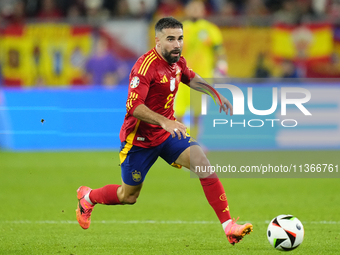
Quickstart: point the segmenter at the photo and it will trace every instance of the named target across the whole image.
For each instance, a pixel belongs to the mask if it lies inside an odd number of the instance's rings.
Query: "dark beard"
[[[161,52],[163,53],[162,54],[166,61],[170,64],[172,64],[178,62],[180,58],[181,54],[181,50],[175,50],[168,52],[165,50]],[[177,56],[172,57],[171,54],[173,53],[179,53],[179,55]]]

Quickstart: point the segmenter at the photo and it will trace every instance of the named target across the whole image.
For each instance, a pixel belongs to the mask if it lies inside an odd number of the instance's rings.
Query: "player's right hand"
[[[186,131],[187,127],[183,124],[177,121],[171,120],[167,120],[166,122],[161,125],[163,129],[170,133],[173,138],[175,138],[177,133],[177,135],[179,140],[183,137],[185,140],[187,132]]]

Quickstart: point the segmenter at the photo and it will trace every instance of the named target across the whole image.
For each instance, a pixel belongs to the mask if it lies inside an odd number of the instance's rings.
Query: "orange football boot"
[[[94,205],[92,205],[84,199],[84,196],[92,190],[91,188],[84,186],[82,186],[78,188],[77,193],[78,202],[77,206],[76,213],[77,220],[80,225],[83,229],[88,229],[90,225],[91,221],[91,219],[90,219],[92,211],[94,207]]]
[[[248,234],[253,231],[253,225],[249,223],[248,223],[241,225],[236,224],[237,218],[236,220],[234,219],[231,221],[229,223],[226,227],[225,230],[226,235],[230,244],[234,245],[236,243],[240,242],[245,235]]]

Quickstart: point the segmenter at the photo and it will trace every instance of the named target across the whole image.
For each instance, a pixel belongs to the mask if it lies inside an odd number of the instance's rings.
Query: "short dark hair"
[[[179,21],[172,17],[166,17],[161,19],[156,23],[155,28],[156,33],[159,32],[160,32],[164,29],[171,28],[179,28],[183,29],[183,24]]]

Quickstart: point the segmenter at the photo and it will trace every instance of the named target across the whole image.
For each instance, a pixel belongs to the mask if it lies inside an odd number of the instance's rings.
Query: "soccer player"
[[[192,0],[186,6],[185,11],[187,18],[183,23],[183,33],[185,37],[185,44],[183,48],[183,54],[189,66],[203,78],[211,78],[218,75],[220,77],[225,77],[227,72],[227,65],[221,30],[214,24],[204,19],[205,13],[204,1]],[[194,90],[190,91],[189,87],[182,83],[180,83],[174,106],[175,112],[175,116],[181,123],[189,110],[192,118],[190,124],[190,135],[193,137],[198,138],[199,117],[201,112],[201,93]]]
[[[130,74],[130,81],[126,106],[127,110],[120,134],[121,146],[120,155],[122,180],[121,185],[111,184],[94,190],[82,185],[77,191],[78,203],[76,213],[78,222],[82,228],[87,229],[90,225],[90,217],[95,204],[118,205],[135,203],[141,191],[143,183],[147,173],[159,156],[171,165],[177,167],[183,166],[195,172],[195,166],[209,167],[210,163],[199,145],[187,135],[185,125],[177,121],[174,116],[173,103],[180,81],[197,90],[211,90],[219,104],[221,110],[232,115],[232,107],[229,101],[210,86],[197,74],[187,67],[185,58],[181,55],[183,43],[183,24],[171,17],[160,19],[155,26],[156,34],[156,46],[137,60]],[[221,223],[229,242],[233,245],[238,242],[247,234],[251,232],[253,226],[249,223],[238,225],[235,220],[231,219],[226,195],[223,187],[216,173],[202,172],[196,172],[199,178],[207,200],[214,210]]]

